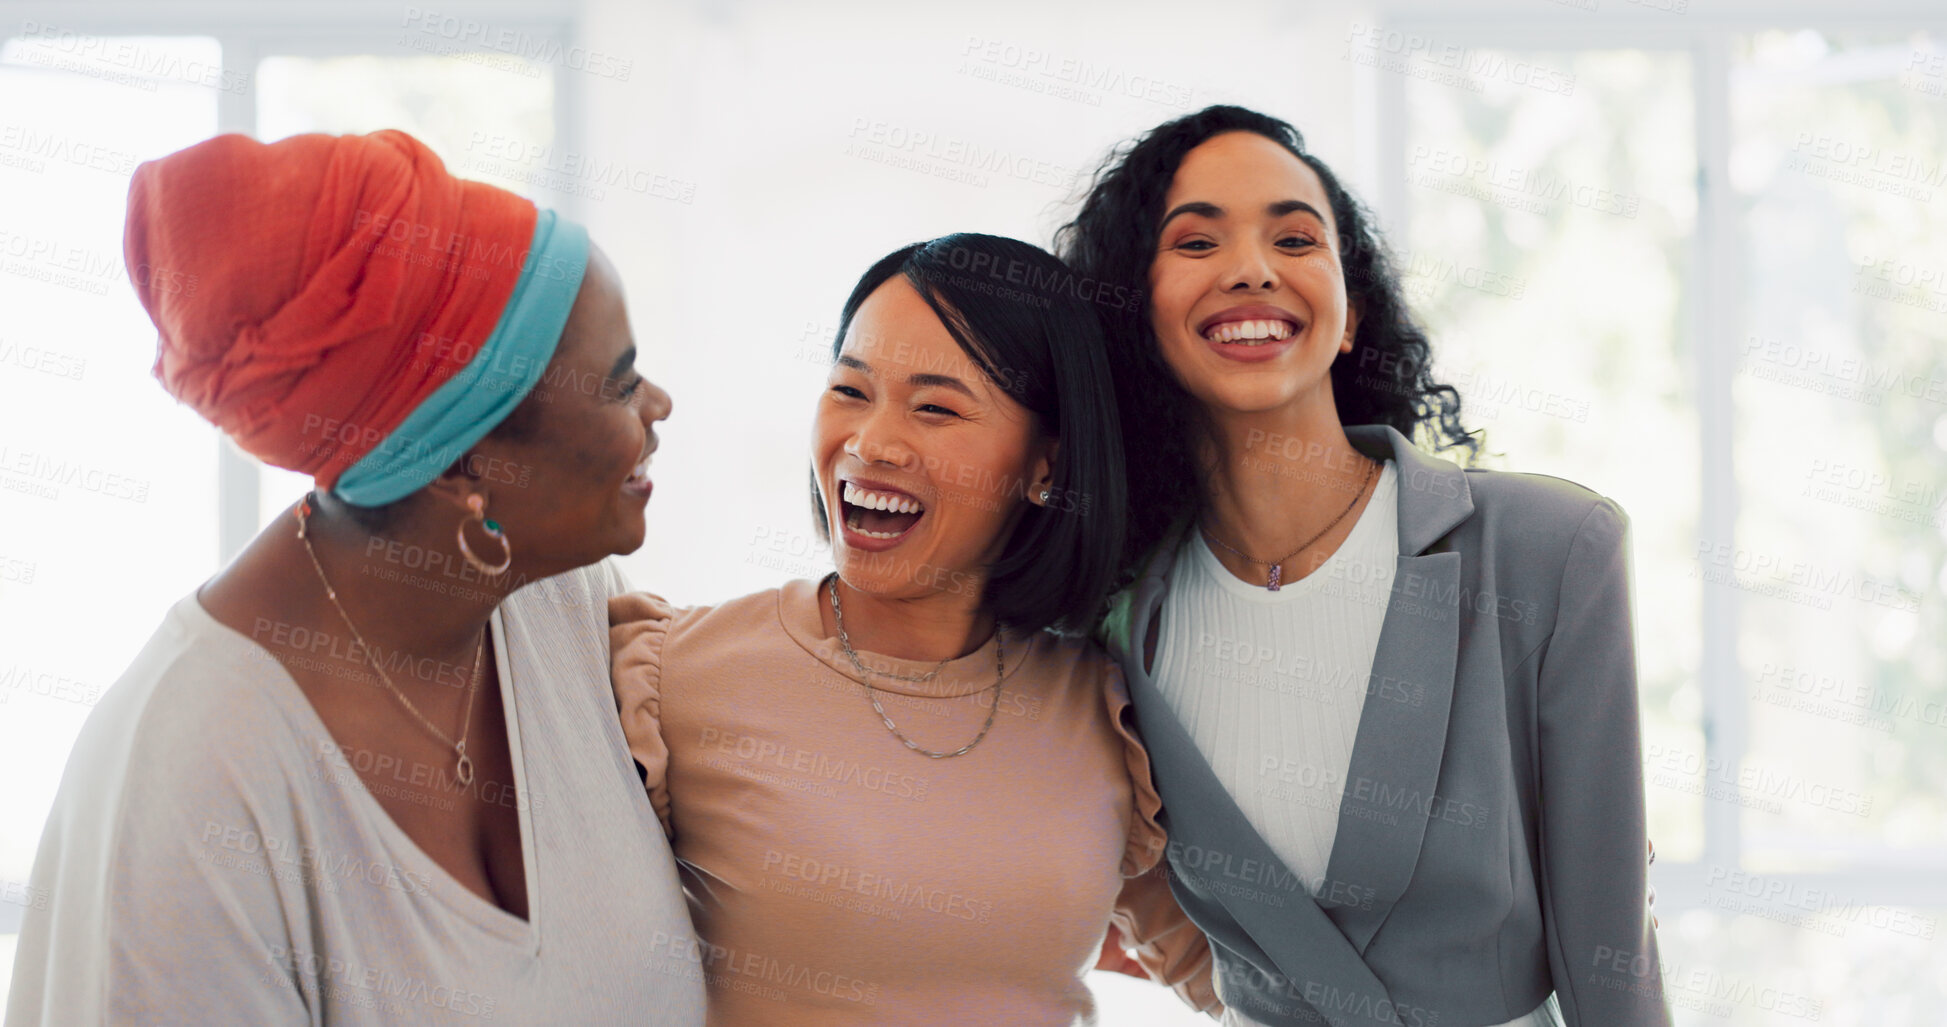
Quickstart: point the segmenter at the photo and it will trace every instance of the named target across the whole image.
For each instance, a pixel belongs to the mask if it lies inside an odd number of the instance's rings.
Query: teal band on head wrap
[[[554,353],[585,272],[590,246],[585,228],[543,209],[538,217],[528,257],[513,292],[494,329],[470,362],[429,396],[375,448],[342,474],[332,492],[351,505],[373,507],[396,501],[429,484],[512,412],[538,381]]]

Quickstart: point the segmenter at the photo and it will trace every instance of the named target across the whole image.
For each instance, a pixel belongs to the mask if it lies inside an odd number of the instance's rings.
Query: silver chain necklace
[[[981,730],[969,743],[952,752],[937,752],[923,748],[904,735],[887,714],[877,696],[878,689],[870,684],[871,671],[867,670],[852,647],[844,626],[837,585],[837,575],[833,575],[830,581],[830,596],[837,632],[842,649],[861,677],[861,683],[872,706],[890,732],[908,748],[929,758],[940,759],[955,757],[968,753],[982,741],[994,724],[1004,675],[1003,632],[997,623],[995,633],[996,655],[996,678],[993,687],[994,699]],[[930,680],[948,661],[944,660],[923,679]],[[916,681],[922,678],[884,674],[901,680]]]

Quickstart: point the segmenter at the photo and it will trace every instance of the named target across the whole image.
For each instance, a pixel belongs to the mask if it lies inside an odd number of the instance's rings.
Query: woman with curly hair
[[[1667,1025],[1650,912],[1624,512],[1613,501],[1559,478],[1471,469],[1429,454],[1451,449],[1471,464],[1480,441],[1461,429],[1458,392],[1431,376],[1429,339],[1414,323],[1372,219],[1288,123],[1247,109],[1218,105],[1161,125],[1106,161],[1057,248],[1097,292],[1142,299],[1104,307],[1131,476],[1125,580],[1101,632],[1123,666],[1163,800],[1176,898],[1211,938],[1228,1022],[1437,1025]]]

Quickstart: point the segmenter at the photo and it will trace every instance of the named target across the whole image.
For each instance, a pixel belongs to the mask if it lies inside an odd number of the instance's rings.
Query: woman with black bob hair
[[[1092,1017],[1083,971],[1093,965],[1145,974],[1172,986],[1194,1008],[1214,1009],[1207,942],[1174,904],[1157,866],[1165,849],[1146,755],[1122,715],[1129,702],[1117,665],[1087,637],[1043,628],[1086,628],[1097,616],[1117,566],[1124,502],[1121,450],[1100,327],[1062,263],[1033,245],[967,233],[902,248],[873,264],[847,298],[811,435],[813,510],[831,545],[836,573],[712,606],[678,611],[646,593],[610,601],[612,678],[625,735],[678,859],[698,938],[681,940],[701,964],[712,1024],[1069,1023]],[[1115,942],[1120,934],[1137,946],[1134,965]]]
[[[1480,441],[1461,428],[1459,394],[1431,376],[1429,338],[1414,322],[1372,219],[1289,123],[1240,107],[1214,106],[1161,125],[1108,158],[1057,246],[1079,275],[1145,297],[1134,309],[1103,308],[1132,481],[1125,570],[1100,634],[1123,667],[1163,801],[1175,897],[1211,940],[1227,1023],[1653,1027],[1668,1022],[1650,913],[1625,515],[1613,501],[1563,479],[1471,468]],[[1236,867],[1257,867],[1257,888],[1235,888]],[[1430,453],[1456,451],[1467,469]]]
[[[1042,435],[1061,440],[1041,495],[1027,496],[1027,481],[1017,476],[1000,483],[995,497],[1030,502],[986,576],[985,604],[997,620],[1023,630],[1053,629],[1086,634],[1100,617],[1100,607],[1121,567],[1126,485],[1117,407],[1104,384],[1112,380],[1093,308],[1075,297],[1076,276],[1048,253],[1016,239],[960,233],[904,247],[877,261],[860,279],[842,309],[831,356],[839,362],[848,331],[868,297],[897,276],[909,284],[939,320],[966,359],[1032,416]],[[811,483],[812,510],[821,540],[832,542],[826,505],[814,470]]]

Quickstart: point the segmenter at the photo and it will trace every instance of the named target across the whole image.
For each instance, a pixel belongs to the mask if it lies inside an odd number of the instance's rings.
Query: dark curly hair
[[[1215,105],[1163,124],[1111,152],[1096,173],[1076,216],[1056,232],[1055,251],[1079,273],[1107,286],[1126,288],[1131,297],[1145,297],[1167,192],[1184,155],[1214,135],[1247,131],[1277,142],[1316,173],[1323,184],[1335,219],[1349,304],[1358,314],[1352,352],[1334,361],[1330,373],[1339,420],[1344,425],[1386,424],[1429,450],[1464,449],[1463,463],[1473,464],[1482,441],[1460,425],[1460,393],[1431,377],[1429,340],[1407,307],[1396,269],[1369,211],[1342,186],[1330,168],[1306,150],[1299,130],[1282,120],[1238,106]],[[1123,582],[1136,574],[1140,562],[1178,519],[1195,511],[1205,474],[1197,459],[1197,443],[1207,428],[1200,403],[1181,385],[1163,360],[1146,301],[1096,305],[1107,333],[1124,436],[1131,506],[1124,551]]]

